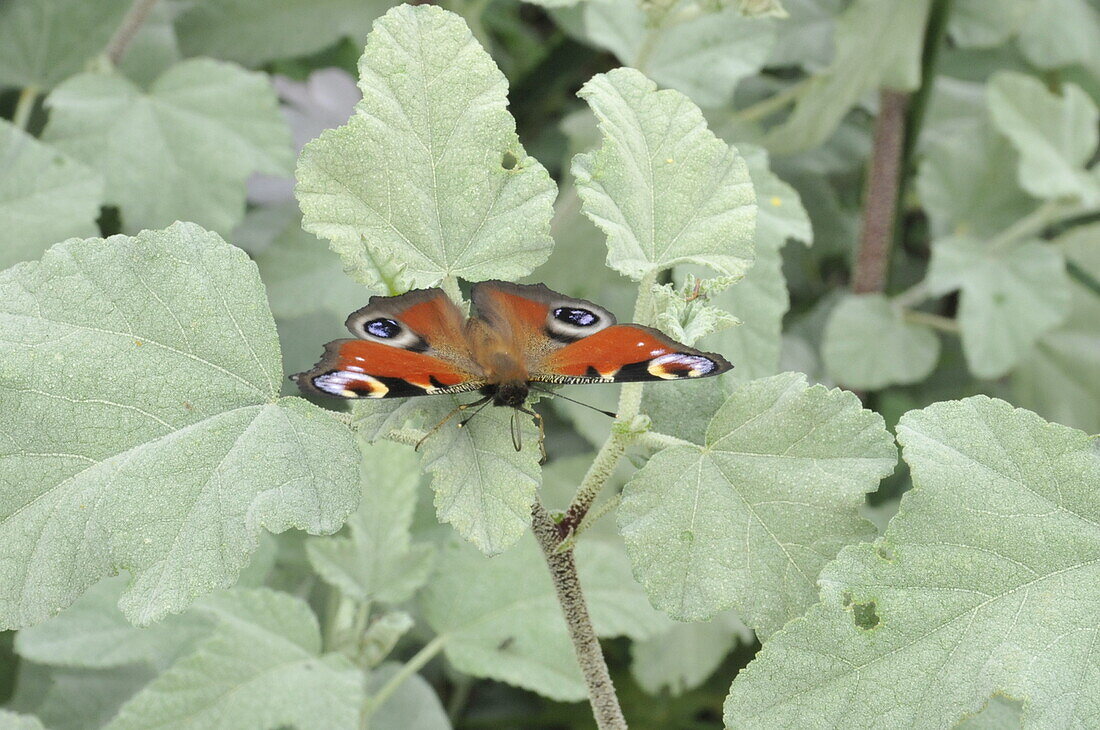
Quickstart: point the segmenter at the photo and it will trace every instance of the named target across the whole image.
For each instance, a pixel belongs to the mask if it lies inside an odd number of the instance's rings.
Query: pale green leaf
[[[39,719],[32,715],[26,715],[20,714],[6,710],[0,708],[0,730],[46,730],[45,727]]]
[[[285,173],[292,160],[289,130],[277,107],[277,99],[266,76],[248,72],[234,65],[206,59],[193,59],[172,66],[145,90],[119,75],[88,73],[69,78],[45,100],[51,114],[42,138],[105,176],[107,202],[119,206],[125,231],[161,227],[183,218],[227,234],[244,216],[245,181],[252,172]]]
[[[656,23],[649,22],[638,0],[590,0],[583,8],[583,34],[588,41],[615,54],[623,64],[643,70],[658,83],[682,92],[702,107],[719,107],[729,102],[739,81],[760,71],[776,40],[775,22],[767,19],[746,17],[735,6],[711,12],[690,1],[679,11],[670,13]]]
[[[1094,67],[1100,60],[1100,14],[1092,0],[1033,0],[1033,7],[1025,18],[1018,40],[1018,44],[1025,57],[1038,68],[1056,69],[1077,64]]]
[[[1034,207],[1034,200],[1021,189],[1016,172],[1020,158],[1005,138],[998,134],[984,121],[956,134],[934,140],[928,147],[919,167],[916,183],[922,206],[929,218],[935,236],[958,235],[991,236],[1007,228]]]
[[[930,0],[909,0],[899,3],[894,0],[855,0],[838,19],[836,34],[836,56],[828,69],[813,78],[800,96],[790,116],[767,134],[763,144],[776,154],[790,154],[819,146],[834,133],[846,114],[865,95],[881,86],[904,91],[913,90],[919,85],[921,53]]]
[[[321,638],[317,621],[305,601],[266,589],[236,590],[204,601],[199,608],[219,622],[216,630],[193,651],[156,679],[125,704],[108,729],[119,730],[155,727],[168,729],[224,727],[261,730],[285,726],[308,730],[357,729],[364,694],[361,674],[348,660],[336,655],[321,655]]]
[[[1017,700],[1007,698],[995,693],[978,713],[966,717],[959,723],[953,726],[953,730],[1021,730],[1024,726],[1022,722],[1022,703]]]
[[[548,231],[556,187],[543,166],[525,153],[516,135],[514,121],[506,109],[507,81],[458,16],[435,7],[400,5],[376,22],[359,65],[363,98],[347,125],[326,132],[305,147],[299,159],[297,192],[307,230],[329,240],[351,273],[374,265],[374,259],[401,261],[412,286],[432,286],[448,275],[473,280],[522,277],[547,258],[552,244]]]
[[[23,658],[49,665],[101,669],[140,663],[163,668],[190,649],[196,639],[208,631],[203,621],[191,614],[170,617],[147,628],[134,627],[120,612],[117,604],[127,582],[125,577],[119,576],[100,581],[60,614],[39,625],[18,631],[15,644],[16,652]]]
[[[1100,702],[1096,687],[1095,608],[1100,559],[1099,452],[1084,433],[1053,424],[1001,401],[979,396],[908,412],[898,424],[898,435],[915,481],[880,542],[847,548],[821,575],[822,602],[771,638],[753,663],[736,677],[725,708],[726,724],[738,727],[947,727],[982,708],[994,692],[1024,700],[1024,727],[1088,727],[1096,716]]]
[[[359,637],[353,634],[350,638],[352,647],[359,643],[359,655],[366,666],[373,667],[379,665],[393,650],[397,644],[413,627],[415,623],[411,615],[403,611],[396,610],[385,613],[373,619],[365,631]]]
[[[99,0],[93,3],[82,0],[7,0],[0,5],[0,88],[7,86],[50,88],[84,69],[87,63],[103,52],[131,4],[131,0]]]
[[[156,671],[144,663],[109,669],[98,670],[82,668],[47,667],[22,659],[19,664],[15,693],[9,703],[10,709],[20,712],[32,712],[51,730],[85,730],[102,727],[116,715],[121,705],[155,677]]]
[[[273,60],[307,55],[320,51],[343,37],[350,37],[358,43],[370,30],[373,21],[395,2],[388,0],[200,0],[193,2],[177,21],[181,47],[187,55],[206,55],[256,66]]]
[[[414,674],[402,682],[390,697],[373,712],[370,719],[370,730],[450,730],[451,724],[437,694],[430,684],[419,675]],[[391,679],[402,667],[397,663],[382,664],[369,678],[368,694],[373,694]]]
[[[813,227],[798,192],[790,185],[782,180],[771,170],[767,150],[756,145],[739,144],[737,148],[745,160],[758,202],[757,224],[755,234],[758,252],[764,246],[779,251],[789,239],[809,245],[813,242]]]
[[[731,612],[726,612],[705,623],[676,623],[666,632],[656,637],[631,644],[631,673],[640,686],[648,693],[658,695],[666,692],[674,697],[699,686],[710,677],[738,642],[751,643],[754,634]]]
[[[1100,432],[1100,343],[1100,296],[1080,283],[1074,280],[1071,284],[1071,312],[1067,321],[1060,327],[1042,336],[1029,356],[1025,357],[1013,374],[1013,394],[1020,404],[1036,411],[1046,418],[1095,434]],[[1093,224],[1073,229],[1058,240],[1057,244],[1067,258],[1100,281],[1100,225]]]
[[[962,48],[988,48],[1002,44],[1018,32],[1026,18],[1035,11],[1035,0],[958,0],[951,9],[948,19],[948,31],[955,42]]]
[[[925,379],[935,367],[939,355],[940,343],[936,334],[927,326],[906,321],[903,310],[880,294],[848,295],[833,308],[823,334],[822,355],[828,374],[839,384],[851,388],[877,390],[889,385],[919,382]]]
[[[320,576],[340,589],[345,596],[361,602],[378,601],[396,604],[409,598],[428,578],[433,552],[431,545],[412,545],[410,531],[421,474],[416,455],[410,447],[389,443],[362,446],[361,471],[362,496],[359,508],[349,519],[350,537],[311,538],[306,547],[311,564]]]
[[[843,0],[784,0],[784,6],[790,16],[776,24],[777,39],[766,64],[773,67],[800,66],[814,71],[827,66],[832,59],[834,50],[835,19],[843,5]]]
[[[39,257],[48,246],[73,236],[88,236],[98,233],[96,222],[103,199],[103,180],[99,175],[47,145],[43,144],[5,120],[0,120],[0,205],[0,269],[7,268],[18,261]]]
[[[739,320],[731,314],[707,303],[708,295],[692,288],[709,280],[697,280],[689,274],[684,284],[677,288],[670,284],[655,286],[653,290],[653,304],[656,315],[654,321],[657,327],[677,341],[693,346],[700,338],[740,324]]]
[[[702,620],[732,606],[763,637],[772,633],[815,601],[817,573],[844,545],[870,536],[873,528],[857,514],[864,496],[892,471],[897,455],[880,416],[862,409],[852,393],[806,385],[804,375],[789,373],[748,383],[737,388],[707,426],[706,447],[678,446],[659,451],[626,485],[617,518],[638,578],[656,606],[678,620]]]
[[[145,87],[151,84],[172,65],[182,60],[174,21],[183,7],[172,3],[157,2],[147,16],[136,34],[127,46],[118,67],[126,77]]]
[[[434,579],[419,596],[425,619],[445,640],[446,657],[461,672],[511,683],[554,699],[576,701],[586,696],[585,688],[543,555],[529,533],[513,549],[490,559],[469,546],[455,542],[445,547]],[[600,539],[580,540],[576,550],[578,571],[596,633],[606,637],[625,635],[638,639],[651,636],[667,628],[667,620],[651,608],[644,594],[630,576],[629,564],[621,548]]]
[[[452,524],[458,533],[488,555],[495,555],[512,546],[529,527],[532,507],[541,480],[539,436],[530,416],[520,414],[512,409],[489,406],[463,428],[456,425],[461,416],[452,419],[427,439],[420,448],[423,469],[430,474],[439,521]],[[453,397],[438,396],[433,403],[424,405],[427,415],[424,423],[431,427],[447,416],[459,402]],[[523,451],[515,451],[509,423],[513,417],[520,418]]]
[[[1037,241],[996,248],[976,239],[961,236],[938,240],[934,244],[926,282],[932,294],[942,294],[961,289],[958,317],[966,359],[972,374],[982,378],[999,377],[1013,368],[1031,349],[1039,337],[1065,320],[1070,311],[1070,285],[1065,269],[1065,257],[1055,248]]]
[[[1096,149],[1100,133],[1097,126],[1100,121],[1100,111],[1090,97],[1079,87],[1071,83],[1064,84],[1061,96],[1048,91],[1039,79],[1021,74],[1004,72],[995,75],[988,84],[988,105],[993,123],[1015,146],[1020,156],[1018,177],[1021,186],[1035,197],[1045,199],[1076,197],[1089,204],[1100,201],[1100,184],[1084,170]]]
[[[293,526],[316,533],[335,532],[356,503],[356,453],[350,433],[323,411],[298,398],[277,399],[282,376],[274,327],[254,264],[239,250],[192,224],[178,224],[164,231],[143,232],[140,236],[67,241],[47,251],[41,262],[22,264],[0,275],[0,409],[5,413],[0,520],[0,614],[4,626],[27,626],[63,609],[102,576],[126,570],[133,576],[120,604],[128,619],[142,625],[183,609],[198,596],[233,583],[255,549],[261,527],[277,533]]]
[[[756,209],[751,179],[741,155],[709,132],[699,109],[678,91],[658,91],[652,81],[633,69],[617,69],[589,80],[579,93],[596,112],[604,140],[598,151],[575,156],[572,167],[585,214],[608,235],[608,266],[636,279],[649,271],[664,269],[679,263],[702,263],[725,275],[743,275],[752,263]]]

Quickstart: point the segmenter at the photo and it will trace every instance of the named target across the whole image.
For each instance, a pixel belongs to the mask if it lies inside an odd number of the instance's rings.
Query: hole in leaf
[[[505,151],[503,155],[501,164],[503,169],[508,170],[515,169],[518,164],[518,158],[510,151]]]
[[[694,540],[694,535],[693,531],[689,530],[683,530],[680,534],[680,540],[684,543],[692,543]]]
[[[843,608],[847,609],[851,606],[853,602],[853,598],[850,592],[845,591],[843,595],[841,604]]]
[[[875,545],[875,551],[879,558],[888,562],[893,562],[895,555],[894,550],[892,546],[884,541],[881,541]]]
[[[866,603],[853,603],[851,606],[854,622],[857,627],[864,630],[870,630],[874,629],[879,625],[880,621],[875,609],[876,608],[874,600]]]

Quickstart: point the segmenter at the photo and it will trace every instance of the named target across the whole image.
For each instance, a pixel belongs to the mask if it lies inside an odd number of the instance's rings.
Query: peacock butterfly
[[[723,356],[697,350],[672,340],[656,329],[634,324],[618,324],[610,311],[588,301],[567,297],[541,284],[521,285],[496,280],[473,284],[471,296],[477,314],[467,319],[441,288],[422,289],[391,297],[373,296],[366,306],[350,315],[345,325],[356,338],[328,342],[321,360],[310,370],[290,376],[304,392],[346,398],[391,398],[481,391],[483,398],[460,408],[485,405],[507,406],[538,416],[524,406],[532,384],[574,384],[658,381],[715,376],[733,367]]]

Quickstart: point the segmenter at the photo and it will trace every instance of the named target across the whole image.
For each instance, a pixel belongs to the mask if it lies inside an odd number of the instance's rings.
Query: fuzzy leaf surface
[[[447,275],[471,280],[520,278],[546,259],[552,245],[549,228],[556,187],[543,166],[526,154],[515,133],[515,122],[507,110],[507,80],[458,16],[436,7],[399,5],[377,21],[358,65],[363,96],[348,124],[325,133],[305,147],[299,159],[296,190],[307,230],[330,241],[354,277],[356,270],[376,268],[375,259],[401,261],[413,287],[433,286]]]
[[[815,601],[817,573],[844,545],[869,537],[873,528],[857,513],[865,495],[893,470],[897,453],[879,415],[863,410],[853,393],[808,386],[802,374],[787,373],[739,386],[714,416],[707,429],[705,446],[676,446],[659,451],[625,486],[617,520],[636,574],[654,605],[680,621],[704,620],[731,606],[760,634],[766,637]]]
[[[106,726],[111,730],[135,730],[152,727],[175,730],[229,727],[253,730],[290,726],[304,730],[357,729],[364,695],[361,672],[341,655],[321,655],[321,636],[315,615],[303,600],[267,589],[238,590],[206,599],[197,609],[218,623],[213,633],[196,647],[194,653],[184,658],[154,680],[123,706],[116,718]]]
[[[106,201],[119,207],[126,232],[166,226],[179,219],[192,221],[226,235],[244,217],[245,181],[252,172],[285,173],[292,164],[290,132],[279,111],[276,96],[266,75],[249,72],[235,65],[207,59],[192,59],[172,66],[145,90],[118,74],[84,73],[64,81],[45,101],[51,113],[42,139],[102,174],[106,181]]]
[[[770,639],[752,664],[737,676],[725,706],[726,725],[746,728],[948,726],[981,709],[995,692],[1024,700],[1024,727],[1086,727],[1100,708],[1094,608],[1100,577],[1100,452],[1085,433],[1051,423],[999,400],[978,396],[909,412],[900,420],[897,433],[916,486],[902,498],[901,507],[878,543],[848,547],[822,574],[821,602]]]
[[[96,222],[103,199],[103,179],[82,164],[64,155],[4,120],[0,120],[0,168],[5,172],[0,177],[0,270],[20,261],[39,257],[48,246],[71,237],[88,236],[98,233]]]
[[[888,385],[912,383],[924,380],[935,367],[940,351],[939,338],[929,327],[905,321],[902,310],[880,294],[846,296],[833,309],[823,334],[822,355],[828,373],[837,383],[852,388],[879,389]]]
[[[274,326],[256,269],[243,253],[193,224],[176,224],[167,230],[58,244],[36,261],[0,273],[0,408],[6,415],[0,452],[0,623],[9,627],[33,625],[68,605],[101,577],[127,569],[132,579],[119,604],[129,620],[144,625],[181,610],[199,596],[232,584],[254,550],[262,527],[276,533],[294,526],[320,535],[336,531],[356,503],[356,451],[349,431],[320,409],[299,398],[277,398],[282,377]]]
[[[1013,368],[1031,349],[1038,338],[1064,321],[1069,314],[1071,290],[1062,253],[1053,247],[1033,241],[998,249],[974,238],[958,236],[935,241],[927,279],[929,290],[938,295],[961,288],[958,317],[966,359],[972,373],[983,378],[999,377]]]
[[[680,263],[704,264],[725,275],[742,276],[753,261],[753,239],[757,211],[751,178],[742,156],[710,132],[698,107],[677,90],[658,90],[653,82],[633,69],[623,68],[595,76],[578,92],[594,110],[604,139],[599,150],[574,156],[572,167],[585,214],[607,234],[608,266],[636,280],[648,271],[665,269]]]

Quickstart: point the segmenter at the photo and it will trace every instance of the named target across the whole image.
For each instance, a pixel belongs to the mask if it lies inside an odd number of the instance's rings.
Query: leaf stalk
[[[107,58],[113,66],[117,66],[123,58],[129,46],[156,4],[158,0],[134,0],[130,9],[124,17],[120,25],[108,43],[104,53]]]

